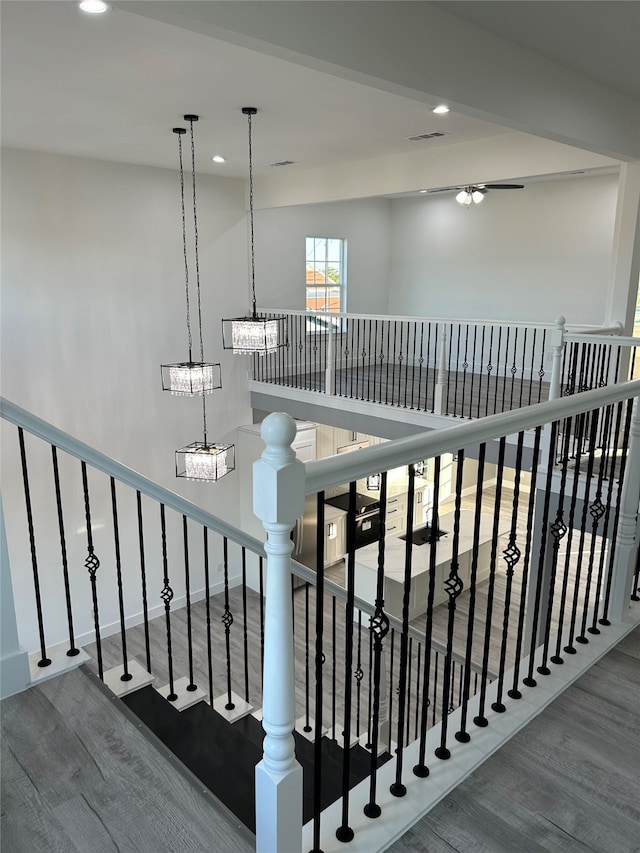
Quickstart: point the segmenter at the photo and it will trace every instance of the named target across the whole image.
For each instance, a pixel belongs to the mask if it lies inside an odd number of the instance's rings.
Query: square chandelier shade
[[[161,365],[162,381],[163,390],[170,391],[173,395],[184,396],[190,396],[208,394],[222,387],[221,368],[220,363],[185,362],[181,363]]]
[[[231,350],[236,354],[250,354],[267,355],[286,345],[286,316],[268,318],[247,316],[222,320],[223,348]]]
[[[231,444],[194,442],[176,452],[176,476],[195,481],[215,482],[235,469],[235,446]]]

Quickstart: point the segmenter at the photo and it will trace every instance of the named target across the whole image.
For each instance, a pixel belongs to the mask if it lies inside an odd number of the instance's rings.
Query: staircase
[[[231,724],[205,702],[200,702],[179,713],[154,687],[147,686],[121,698],[123,702],[204,785],[251,831],[255,831],[254,768],[262,757],[263,730],[260,722],[249,714]],[[342,748],[334,741],[325,736],[321,742],[321,759],[323,770],[321,794],[321,810],[340,798],[342,791]],[[296,756],[303,769],[303,822],[308,822],[313,817],[313,792],[314,744],[298,732],[294,732]],[[351,747],[349,784],[350,790],[369,775],[371,764],[370,753],[360,745]],[[392,757],[386,752],[379,756],[377,766],[381,766]]]

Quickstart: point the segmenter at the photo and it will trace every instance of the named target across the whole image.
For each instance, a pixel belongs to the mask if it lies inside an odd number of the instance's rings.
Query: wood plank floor
[[[255,849],[253,836],[208,793],[188,779],[158,748],[123,711],[122,703],[109,697],[92,675],[78,669],[1,702],[2,764],[2,853],[191,853],[217,850],[226,853],[248,853]]]
[[[551,853],[638,853],[640,847],[640,627],[636,629],[585,674],[560,697],[390,848],[391,853]]]
[[[2,702],[2,849],[8,853],[194,853],[215,850],[224,853],[248,853],[254,846],[250,835],[172,766],[85,674],[77,670]],[[638,796],[640,759],[640,627],[623,641],[389,849],[397,853],[630,853],[640,851],[640,800]]]

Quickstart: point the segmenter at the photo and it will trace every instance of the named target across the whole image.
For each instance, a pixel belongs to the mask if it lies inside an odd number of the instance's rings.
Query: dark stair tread
[[[151,686],[123,698],[125,703],[160,739],[251,831],[255,831],[255,804],[254,781],[255,765],[262,759],[261,747],[246,738],[205,702],[200,702],[180,713]],[[230,773],[234,783],[230,785]]]
[[[255,765],[261,761],[264,731],[260,722],[250,714],[231,724],[205,702],[200,702],[179,713],[157,690],[149,686],[126,696],[122,700],[138,717],[251,831],[255,831]],[[320,803],[323,810],[342,795],[343,749],[338,743],[324,736],[321,740],[322,777]],[[303,769],[303,821],[313,818],[313,793],[315,745],[298,732],[294,732],[296,756]],[[350,790],[370,774],[370,754],[357,744],[351,749],[349,783]],[[386,752],[378,760],[379,767],[392,757]]]

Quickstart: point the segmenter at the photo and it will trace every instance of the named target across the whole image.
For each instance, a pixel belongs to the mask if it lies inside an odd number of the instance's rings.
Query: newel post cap
[[[270,414],[262,423],[261,434],[266,446],[261,457],[253,464],[253,512],[261,521],[268,523],[286,523],[292,525],[304,513],[305,495],[305,475],[304,464],[296,458],[295,453],[291,446],[296,434],[296,426],[294,421],[288,414],[279,412]]]

